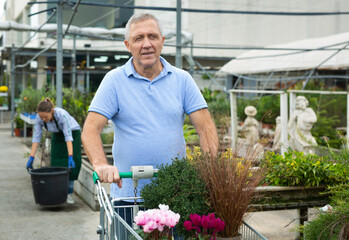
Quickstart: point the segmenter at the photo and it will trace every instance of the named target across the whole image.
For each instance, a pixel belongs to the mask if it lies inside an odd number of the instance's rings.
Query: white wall
[[[283,43],[301,39],[325,36],[341,32],[345,32],[349,31],[349,15],[327,16],[287,16],[265,15],[229,14],[198,13],[194,13],[182,12],[182,29],[193,33],[194,37],[194,44],[224,45],[245,46],[264,46]],[[182,8],[221,10],[269,11],[274,12],[334,12],[338,11],[345,12],[349,12],[349,1],[343,0],[262,0],[182,0]],[[221,56],[232,57],[240,54],[244,51],[239,50],[194,49],[194,55],[207,56]],[[165,27],[176,27],[176,12],[170,12],[150,11],[160,18]],[[176,0],[162,1],[158,0],[154,1],[150,0],[136,0],[135,4],[141,6],[151,6],[176,7]]]

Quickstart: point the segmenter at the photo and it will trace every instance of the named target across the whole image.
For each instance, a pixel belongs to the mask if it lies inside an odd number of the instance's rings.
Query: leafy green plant
[[[341,121],[337,112],[330,109],[335,107],[334,106],[338,105],[338,99],[328,96],[322,96],[320,102],[320,96],[309,97],[309,102],[312,109],[316,110],[317,121],[311,131],[318,144],[322,146],[327,146],[328,143],[330,147],[339,149],[343,143],[339,135],[336,130],[335,126],[340,126]],[[324,138],[327,139],[325,142]]]
[[[159,170],[158,177],[152,180],[150,184],[144,186],[140,193],[145,203],[145,207],[149,209],[155,208],[160,204],[168,205],[171,210],[180,214],[181,217],[177,228],[180,234],[188,235],[188,233],[183,226],[184,220],[188,219],[191,213],[196,213],[202,215],[212,212],[207,204],[208,194],[205,184],[198,175],[197,170],[185,159],[174,159],[171,165],[169,164],[158,166]]]
[[[197,133],[193,125],[184,124],[183,126],[183,130],[185,141],[188,143],[194,143],[198,142],[199,138]]]
[[[345,185],[340,185],[333,187],[329,189],[329,193],[332,194],[331,200],[331,205],[334,205],[333,209],[327,212],[322,213],[315,219],[311,221],[303,227],[304,239],[309,240],[328,240],[349,239],[349,185],[347,184]]]
[[[5,97],[0,97],[0,106],[5,105],[3,104],[7,104],[7,98]]]
[[[279,101],[280,96],[278,95],[268,95],[258,98],[239,98],[238,101],[237,106],[238,104],[237,115],[241,121],[242,120],[246,118],[246,116],[244,112],[245,107],[251,105],[257,108],[257,113],[255,117],[258,121],[262,121],[263,123],[274,124],[275,124],[275,121],[276,117],[280,115],[280,99]]]
[[[207,102],[211,102],[216,100],[216,97],[219,92],[220,91],[214,90],[214,91],[206,87],[201,91],[201,92],[203,96],[206,101]]]
[[[231,116],[230,115],[230,102],[228,96],[224,91],[216,90],[211,90],[207,88],[205,88],[201,91],[208,105],[208,108],[211,114],[215,121],[216,125],[218,125],[222,124],[222,118]]]
[[[290,151],[285,153],[285,156],[280,155],[273,152],[268,152],[264,160],[262,161],[261,166],[267,169],[265,180],[265,183],[269,185],[290,186],[306,186],[335,185],[341,183],[345,183],[349,181],[349,171],[348,164],[344,164],[339,162],[335,162],[327,157],[320,157],[316,155],[304,155],[302,152]]]
[[[82,127],[84,123],[87,116],[89,106],[94,94],[92,93],[83,93],[77,90],[73,91],[72,89],[64,88],[63,91],[63,108],[67,110],[75,119],[79,124]]]
[[[213,78],[212,74],[207,73],[209,74],[204,74],[200,77],[204,80],[210,80],[208,79]]]
[[[24,121],[20,118],[19,114],[17,114],[14,120],[15,126],[15,128],[19,128],[20,129],[24,127]]]
[[[20,102],[19,100],[17,111],[20,113],[35,113],[36,111],[37,105],[43,98],[43,92],[40,90],[34,89],[31,87],[27,87],[21,92],[20,97]]]

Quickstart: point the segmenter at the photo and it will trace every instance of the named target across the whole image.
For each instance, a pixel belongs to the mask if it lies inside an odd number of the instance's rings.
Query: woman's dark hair
[[[49,98],[46,98],[40,102],[39,103],[37,107],[37,112],[51,112],[51,111],[54,107],[53,103],[52,102]]]

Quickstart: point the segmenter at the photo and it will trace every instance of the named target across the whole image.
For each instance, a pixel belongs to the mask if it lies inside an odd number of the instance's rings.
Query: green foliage
[[[265,95],[267,96],[263,96],[260,98],[239,98],[238,101],[237,106],[238,104],[237,115],[241,122],[242,121],[246,118],[246,116],[244,112],[245,107],[251,105],[257,108],[257,114],[255,117],[258,121],[262,121],[264,123],[275,124],[275,121],[276,117],[280,115],[280,96],[278,95]]]
[[[347,164],[348,166],[349,162],[349,150],[348,148],[345,148],[341,149],[339,153],[335,152],[331,152],[330,150],[330,155],[327,157],[329,157],[335,161],[343,164]]]
[[[34,113],[36,112],[37,104],[42,100],[44,96],[42,91],[40,90],[34,89],[31,87],[27,87],[21,92],[20,97],[20,102],[19,100],[17,111],[20,113]]]
[[[321,213],[317,218],[311,221],[306,225],[304,226],[303,231],[304,235],[304,239],[309,240],[328,240],[347,239],[348,236],[343,235],[345,228],[349,229],[349,185],[347,184],[345,185],[340,185],[330,188],[329,191],[332,195],[331,199],[332,199],[331,205],[334,206],[333,210],[325,213]]]
[[[7,97],[0,97],[0,106],[5,105],[3,104],[7,104]]]
[[[79,124],[82,127],[84,123],[87,116],[89,106],[91,101],[92,101],[93,95],[92,93],[81,93],[81,92],[77,90],[73,91],[72,89],[64,88],[63,91],[63,108],[69,112],[75,119]]]
[[[185,141],[188,143],[198,142],[199,138],[197,133],[194,127],[194,126],[186,124],[183,125],[183,130]]]
[[[215,120],[217,125],[221,124],[221,122],[224,117],[224,116],[229,117],[230,117],[230,103],[228,97],[225,95],[220,95],[215,99],[217,100],[208,103],[208,108],[211,114]]]
[[[210,80],[208,79],[213,78],[212,74],[204,74],[200,77],[204,80]]]
[[[217,125],[221,124],[222,118],[228,116],[230,116],[230,102],[227,94],[223,91],[218,90],[214,90],[214,91],[207,88],[203,88],[205,89],[201,91],[208,105],[208,108],[215,121]]]
[[[321,146],[327,146],[328,143],[331,147],[339,149],[343,143],[339,135],[336,130],[336,127],[339,127],[341,123],[339,116],[344,115],[345,109],[341,110],[338,109],[338,105],[342,105],[345,106],[345,104],[338,104],[340,101],[345,102],[344,96],[315,96],[308,95],[310,96],[306,96],[309,101],[309,105],[316,113],[317,117],[317,121],[314,125],[311,131],[318,144]],[[324,137],[327,138],[327,143],[323,139]]]
[[[114,138],[114,132],[113,131],[106,133],[102,133],[101,135],[102,143],[105,144],[113,144]]]
[[[159,166],[158,178],[152,179],[152,182],[143,188],[140,193],[145,202],[145,207],[148,209],[157,208],[159,204],[167,204],[172,211],[180,214],[180,222],[176,225],[179,232],[184,235],[189,233],[183,227],[184,220],[189,219],[190,213],[196,213],[202,215],[211,212],[210,208],[207,204],[208,194],[205,184],[198,176],[198,174],[194,167],[185,159],[174,159],[172,164],[168,164]]]
[[[342,222],[338,222],[339,218],[340,218],[340,214],[334,214],[336,213],[328,214],[323,213],[319,215],[317,219],[312,221],[307,225],[304,228],[304,239],[309,240],[338,240],[338,237],[341,227],[346,223]]]
[[[320,157],[316,155],[305,155],[301,152],[291,151],[285,153],[285,157],[284,157],[273,152],[268,152],[261,166],[267,169],[265,180],[265,183],[270,185],[289,186],[309,186],[330,185],[334,185],[342,183],[347,183],[349,179],[349,171],[348,164],[344,164],[339,162],[337,163],[329,159],[329,157]]]
[[[19,114],[17,114],[14,120],[15,126],[15,128],[23,128],[24,126],[24,121],[20,118]]]
[[[201,91],[201,92],[203,96],[207,103],[211,102],[216,100],[217,96],[217,95],[221,92],[217,90],[212,90],[206,87]]]
[[[88,112],[88,108],[93,97],[94,93],[82,93],[77,90],[73,91],[72,89],[68,88],[62,88],[63,94],[62,99],[63,108],[69,112],[69,114],[73,116],[79,124],[81,126],[83,126],[86,117]],[[29,113],[36,112],[37,104],[45,98],[50,98],[55,106],[56,102],[56,92],[48,89],[44,89],[40,90],[27,87],[20,95],[20,101],[18,104],[17,112],[22,113],[27,112]]]

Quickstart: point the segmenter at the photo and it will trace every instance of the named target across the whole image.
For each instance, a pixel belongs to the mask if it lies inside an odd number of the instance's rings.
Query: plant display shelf
[[[326,190],[326,186],[310,187],[306,187],[290,186],[286,187],[282,186],[262,186],[256,188],[256,204],[249,204],[249,210],[256,212],[261,211],[271,211],[282,210],[297,209],[299,214],[300,224],[304,224],[308,219],[308,209],[315,207],[321,207],[329,203],[329,196],[320,194]]]
[[[0,123],[3,123],[3,112],[1,111],[8,111],[8,106],[0,106]],[[6,92],[0,92],[0,97],[7,97],[8,95],[8,93]]]
[[[20,113],[20,117],[24,122],[24,138],[28,137],[27,136],[27,124],[34,125],[35,123],[35,119],[31,119],[31,118],[24,115],[25,114]]]

